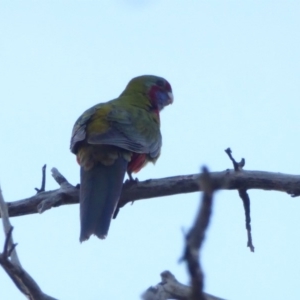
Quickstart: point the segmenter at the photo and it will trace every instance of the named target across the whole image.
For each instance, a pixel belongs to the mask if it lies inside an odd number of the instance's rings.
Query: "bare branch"
[[[178,282],[174,275],[169,271],[165,271],[161,273],[161,277],[162,281],[155,286],[149,288],[142,294],[141,298],[144,300],[165,300],[169,299],[182,300],[190,300],[191,291],[191,287]],[[204,293],[205,300],[221,300],[223,299]]]
[[[300,176],[287,174],[258,171],[247,171],[243,170],[236,173],[233,169],[220,172],[211,172],[210,174],[214,189],[233,190],[238,190],[242,188],[247,189],[257,189],[278,191],[285,192],[293,196],[300,195]],[[119,204],[119,208],[133,201],[177,194],[196,192],[200,190],[199,185],[199,174],[187,175],[177,176],[159,179],[152,179],[127,185],[125,182]],[[62,188],[55,190],[39,193],[29,198],[7,203],[9,216],[19,216],[42,212],[50,208],[62,205],[75,204],[79,204],[79,187],[73,186],[66,181]]]
[[[244,168],[245,163],[245,159],[243,157],[239,163],[233,158],[232,154],[232,150],[230,148],[226,148],[228,149],[225,149],[225,151],[229,157],[233,164],[234,170],[237,171],[242,170],[243,166]]]
[[[187,262],[188,269],[191,279],[192,288],[191,295],[191,300],[205,300],[205,297],[203,293],[204,280],[204,276],[202,270],[199,259],[199,253],[204,240],[205,235],[209,222],[211,216],[212,204],[213,187],[211,179],[208,171],[206,167],[203,167],[202,173],[200,179],[200,185],[203,191],[203,195],[202,200],[199,211],[197,215],[193,226],[190,230],[186,237],[186,246],[183,259]]]
[[[52,174],[53,177],[58,184],[62,187],[67,187],[72,186],[67,180],[56,168],[52,168],[51,170]]]
[[[13,227],[11,227],[6,236],[6,237],[3,250],[3,255],[8,256],[6,257],[10,257],[17,244],[14,244],[10,245],[12,236]]]
[[[43,293],[37,284],[33,279],[22,267],[15,265],[6,257],[2,254],[0,254],[0,263],[6,272],[13,281],[18,288],[23,294],[27,296],[28,299],[33,300],[56,300],[56,299]]]
[[[6,204],[2,195],[1,188],[0,191],[0,210],[2,218],[3,223],[3,227],[6,235],[6,239],[4,245],[3,253],[0,253],[0,264],[18,288],[28,299],[33,300],[57,300],[43,293],[37,284],[33,279],[22,267],[18,258],[15,247],[17,245],[13,243],[12,234],[13,227],[11,226],[8,215],[7,210]]]
[[[16,251],[14,249],[13,251],[14,245],[13,240],[11,232],[12,230],[12,226],[10,223],[8,211],[7,207],[7,203],[4,200],[4,199],[1,188],[0,186],[0,213],[2,218],[2,222],[5,235],[10,237],[9,238],[8,237],[4,246],[4,251],[8,249],[12,249],[10,255],[12,262],[17,265],[21,267],[21,264]]]
[[[43,192],[45,191],[46,177],[46,163],[42,168],[42,180],[41,187],[40,189],[36,188],[34,189],[38,192],[37,193]]]
[[[39,213],[42,213],[47,210],[52,208],[53,207],[60,206],[61,204],[61,198],[62,200],[66,194],[67,196],[69,192],[70,194],[70,189],[74,188],[59,171],[55,168],[54,168],[50,171],[52,171],[52,175],[55,180],[60,186],[60,188],[53,196],[46,199],[41,202],[37,205],[37,209]]]
[[[244,189],[239,189],[239,195],[243,202],[245,214],[245,219],[247,234],[247,239],[248,239],[247,243],[247,247],[249,247],[251,252],[254,252],[254,246],[252,242],[251,225],[250,203],[250,198],[246,190]]]
[[[238,189],[238,191],[239,195],[243,202],[244,209],[245,215],[245,219],[247,234],[247,247],[249,247],[251,252],[254,252],[254,246],[252,242],[251,223],[251,219],[250,206],[251,206],[249,194],[248,195],[247,190],[244,186]],[[233,158],[231,149],[229,148],[225,150],[233,164],[234,168],[234,169],[237,173],[240,172],[245,165],[245,160],[243,157],[240,163],[237,163],[235,159]]]

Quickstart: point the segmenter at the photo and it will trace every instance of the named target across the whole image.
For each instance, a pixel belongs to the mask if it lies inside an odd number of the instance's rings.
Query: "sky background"
[[[172,85],[175,99],[173,105],[166,108],[161,115],[163,142],[162,155],[155,166],[149,165],[138,174],[139,180],[197,173],[202,165],[208,166],[211,171],[222,171],[233,166],[223,150],[230,146],[236,159],[246,158],[245,169],[299,174],[300,90],[300,1],[163,1],[113,0],[109,1],[0,1],[0,139],[0,183],[6,201],[20,200],[35,194],[34,187],[40,187],[42,165],[48,164],[46,190],[58,189],[58,185],[50,175],[50,168],[55,167],[75,186],[79,181],[79,167],[69,149],[70,134],[74,123],[83,111],[95,104],[113,99],[121,93],[130,79],[138,75],[151,74],[165,77]],[[200,193],[193,193],[139,201],[123,208],[112,223],[108,237],[104,242],[94,237],[84,244],[79,243],[79,205],[65,206],[49,210],[43,214],[11,218],[14,228],[14,237],[22,264],[38,283],[44,292],[58,299],[106,299],[138,299],[143,291],[160,281],[160,272],[170,270],[182,284],[190,282],[184,264],[177,263],[182,254],[184,245],[183,232],[187,232],[193,222],[199,203]],[[213,215],[201,257],[205,273],[205,291],[214,295],[233,300],[272,299],[300,299],[299,277],[300,269],[299,199],[277,192],[250,190],[254,254],[247,249],[243,205],[236,191],[219,191],[215,197]],[[8,300],[24,299],[4,271],[0,269],[1,298]],[[5,235],[0,231],[0,250]]]

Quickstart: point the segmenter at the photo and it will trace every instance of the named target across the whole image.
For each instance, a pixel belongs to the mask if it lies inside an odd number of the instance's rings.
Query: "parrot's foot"
[[[129,187],[130,187],[138,183],[139,182],[138,178],[136,178],[134,179],[131,175],[131,174],[129,175],[128,173],[129,179],[125,180],[124,185],[124,186]]]
[[[131,172],[127,172],[129,179],[126,180],[125,183],[131,183],[129,182],[134,183],[135,183],[139,182],[138,178],[135,178],[135,180],[132,176],[132,173]]]
[[[139,182],[138,178],[132,179],[134,178],[125,180],[124,185],[124,186],[129,187],[134,185],[138,183]]]

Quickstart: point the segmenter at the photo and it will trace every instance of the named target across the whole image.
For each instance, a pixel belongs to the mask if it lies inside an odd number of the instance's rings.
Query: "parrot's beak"
[[[172,93],[173,92],[168,92],[168,98],[169,96],[168,103],[168,104],[172,104],[174,99],[174,97]]]

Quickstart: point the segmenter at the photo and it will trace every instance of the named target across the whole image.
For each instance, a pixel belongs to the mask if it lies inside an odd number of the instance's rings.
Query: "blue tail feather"
[[[80,173],[81,177],[80,194],[80,211],[81,227],[80,240],[81,242],[87,240],[93,233],[101,239],[104,239],[107,235],[113,214],[119,200],[122,189],[124,177],[126,172],[128,162],[123,157],[119,157],[112,166],[106,166],[98,162],[91,170],[84,170],[81,166]]]

